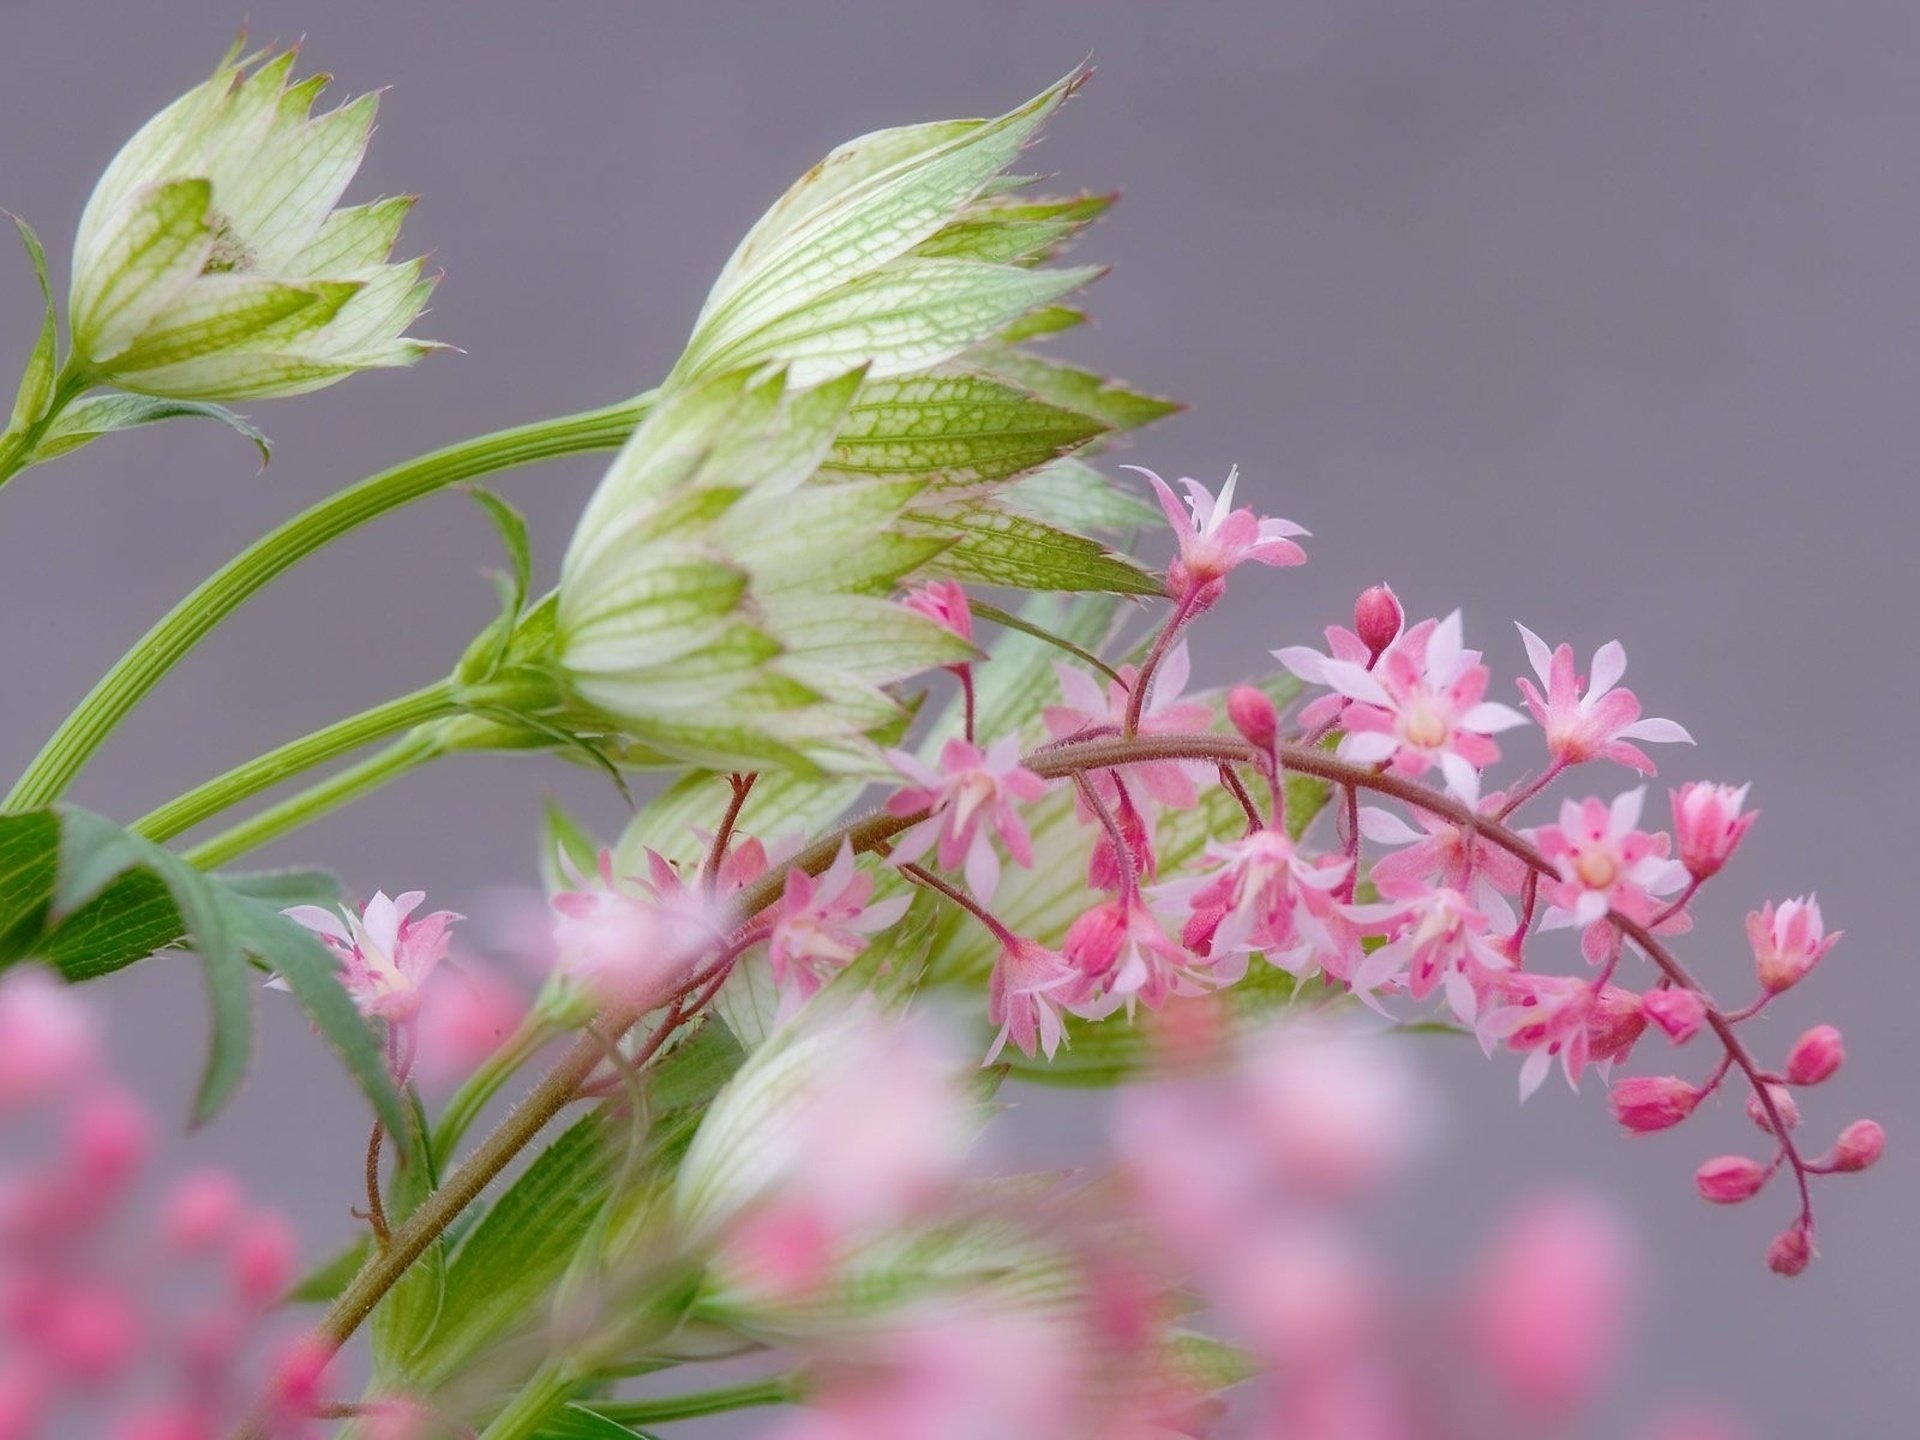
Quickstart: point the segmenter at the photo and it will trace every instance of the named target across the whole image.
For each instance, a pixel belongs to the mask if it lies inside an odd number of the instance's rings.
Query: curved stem
[[[216,869],[248,852],[353,801],[444,753],[444,745],[433,727],[417,729],[373,755],[231,827],[185,852],[186,861],[202,869]]]
[[[651,404],[650,394],[603,408],[536,422],[449,446],[364,479],[287,520],[235,557],[183,599],[117,662],[57,729],[0,806],[9,810],[34,808],[58,799],[112,731],[174,665],[242,603],[308,555],[375,518],[460,481],[564,455],[611,449],[622,444]]]
[[[284,780],[390,734],[440,717],[458,708],[453,681],[442,681],[346,718],[268,752],[205,783],[148,813],[130,828],[153,841],[165,841],[208,818]]]

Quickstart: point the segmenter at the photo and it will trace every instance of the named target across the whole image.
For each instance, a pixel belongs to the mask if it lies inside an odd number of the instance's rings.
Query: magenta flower
[[[1479,771],[1500,757],[1491,735],[1527,722],[1515,709],[1484,698],[1490,676],[1477,651],[1463,649],[1460,616],[1457,611],[1440,621],[1427,620],[1411,628],[1382,655],[1372,670],[1336,654],[1330,657],[1304,647],[1289,647],[1273,652],[1285,667],[1307,682],[1326,686],[1354,702],[1345,708],[1340,757],[1363,764],[1386,764],[1393,772],[1416,778],[1438,765],[1451,792],[1471,804],[1479,799]]]
[[[1760,911],[1749,913],[1746,924],[1761,984],[1770,994],[1785,991],[1799,982],[1838,943],[1844,932],[1826,935],[1817,897],[1811,896],[1775,903],[1768,901]]]
[[[1593,985],[1574,977],[1518,972],[1507,975],[1503,988],[1506,1005],[1484,1010],[1474,1028],[1482,1046],[1490,1052],[1494,1044],[1503,1040],[1510,1049],[1526,1054],[1519,1077],[1522,1099],[1532,1096],[1558,1061],[1570,1087],[1575,1088],[1591,1060],[1590,1029],[1597,998]]]
[[[362,1013],[404,1026],[418,1014],[423,985],[449,951],[451,925],[464,917],[452,911],[437,911],[416,920],[411,916],[425,899],[425,892],[411,891],[392,898],[378,891],[358,915],[305,905],[288,908],[285,914],[316,934],[343,961],[343,983]]]
[[[1159,475],[1140,466],[1127,466],[1148,479],[1177,538],[1180,553],[1168,570],[1169,591],[1186,602],[1190,615],[1211,605],[1224,592],[1225,576],[1241,564],[1251,562],[1272,566],[1293,566],[1305,563],[1305,552],[1291,537],[1309,535],[1308,531],[1288,520],[1257,516],[1251,508],[1232,508],[1239,471],[1234,466],[1217,497],[1196,481],[1183,477],[1177,482],[1188,492],[1185,506]]]
[[[773,910],[773,926],[769,941],[769,956],[775,982],[800,1001],[811,996],[867,947],[870,935],[898,923],[913,900],[910,894],[871,904],[874,876],[856,868],[850,843],[844,841],[834,863],[817,878],[797,866],[787,872],[782,897]]]
[[[1351,873],[1351,862],[1334,857],[1316,857],[1303,853],[1282,830],[1265,827],[1234,841],[1209,842],[1205,854],[1215,865],[1210,873],[1167,883],[1154,892],[1188,917],[1181,938],[1195,954],[1215,959],[1259,953],[1275,967],[1296,975],[1311,974],[1338,945],[1328,926],[1335,912],[1333,893]]]
[[[1699,1104],[1704,1092],[1697,1087],[1675,1076],[1639,1076],[1620,1080],[1610,1089],[1609,1098],[1618,1122],[1634,1133],[1652,1133],[1671,1128],[1685,1120]]]
[[[936,847],[939,865],[947,869],[961,867],[970,888],[979,901],[988,901],[997,887],[1001,866],[992,838],[997,834],[1016,863],[1024,867],[1032,865],[1031,838],[1017,811],[1017,803],[1031,803],[1045,793],[1046,782],[1019,763],[1018,737],[1010,734],[983,751],[963,739],[949,739],[943,747],[938,770],[901,750],[888,751],[888,759],[912,784],[896,792],[887,802],[888,812],[900,817],[929,809],[928,817],[906,830],[895,843],[893,855],[898,863],[912,863]]]
[[[1636,830],[1645,797],[1644,787],[1623,793],[1610,804],[1595,798],[1563,802],[1558,823],[1541,826],[1533,836],[1542,854],[1558,868],[1560,880],[1543,888],[1547,899],[1562,913],[1549,915],[1542,928],[1563,924],[1590,926],[1613,910],[1644,923],[1656,913],[1656,897],[1677,891],[1686,881],[1685,867],[1670,859],[1668,837]]]
[[[1578,764],[1597,757],[1612,760],[1649,775],[1657,773],[1654,763],[1632,741],[1693,743],[1690,734],[1675,721],[1659,718],[1640,719],[1641,706],[1633,691],[1616,687],[1626,668],[1625,650],[1616,640],[1604,644],[1594,655],[1590,680],[1585,681],[1577,674],[1572,646],[1563,644],[1551,651],[1539,637],[1524,625],[1518,625],[1532,667],[1546,691],[1545,696],[1525,677],[1516,681],[1535,720],[1542,727],[1550,754],[1557,765]]]
[[[1483,999],[1512,966],[1511,957],[1494,941],[1494,923],[1459,890],[1441,886],[1404,901],[1346,907],[1346,914],[1366,931],[1391,937],[1358,963],[1349,981],[1353,990],[1371,1004],[1373,992],[1385,986],[1403,986],[1414,1000],[1424,1000],[1444,984],[1447,1001],[1457,1019],[1470,1026],[1476,1022]],[[1511,913],[1501,916],[1502,930],[1512,927]]]
[[[1137,889],[1100,904],[1079,917],[1067,931],[1061,952],[1080,980],[1072,1008],[1088,1018],[1103,1018],[1124,1006],[1130,1013],[1137,1002],[1158,1010],[1171,996],[1203,993],[1209,981],[1237,979],[1245,961],[1203,973],[1205,963],[1169,936],[1159,918],[1147,907]]]
[[[1003,948],[996,961],[988,983],[987,1017],[1001,1027],[983,1063],[993,1064],[1009,1040],[1029,1058],[1039,1050],[1051,1060],[1064,1037],[1063,1005],[1081,983],[1081,973],[1060,954],[1029,940],[1017,939],[1013,945]]]
[[[1749,787],[1706,783],[1689,783],[1670,793],[1675,835],[1680,859],[1694,880],[1703,880],[1717,873],[1729,859],[1758,816],[1758,812],[1741,813]]]

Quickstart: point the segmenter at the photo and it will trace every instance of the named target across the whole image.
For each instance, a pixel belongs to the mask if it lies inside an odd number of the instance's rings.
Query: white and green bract
[[[308,113],[327,76],[289,84],[293,53],[241,57],[231,51],[212,77],[148,122],[114,158],[87,203],[76,239],[70,313],[76,360],[90,378],[143,393],[183,399],[234,401],[309,392],[363,369],[410,364],[432,344],[403,337],[433,289],[419,262],[385,263],[412,202],[405,196],[334,209],[364,156],[377,106],[373,94],[316,117]]]
[[[865,735],[899,717],[899,703],[881,687],[974,653],[958,636],[887,599],[897,582],[941,547],[941,541],[905,533],[895,525],[926,482],[913,478],[811,483],[858,390],[858,372],[808,390],[792,390],[785,376],[733,372],[671,392],[637,430],[587,506],[565,558],[559,587],[555,661],[572,695],[618,720],[625,733],[658,750],[710,768],[790,767],[841,770],[875,769],[879,755]]]

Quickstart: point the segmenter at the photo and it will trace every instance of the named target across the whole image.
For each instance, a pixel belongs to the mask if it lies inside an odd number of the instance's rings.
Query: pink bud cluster
[[[262,1373],[274,1375],[262,1424],[276,1440],[305,1436],[325,1357],[300,1337],[285,1337],[263,1353],[261,1338],[296,1273],[293,1229],[279,1213],[253,1204],[236,1178],[213,1168],[190,1172],[154,1191],[154,1126],[144,1106],[112,1075],[94,1016],[45,974],[27,969],[0,979],[0,1131],[10,1158],[43,1149],[28,1165],[0,1176],[0,1435],[19,1440],[47,1434],[97,1434],[105,1440],[221,1440],[260,1394]]]

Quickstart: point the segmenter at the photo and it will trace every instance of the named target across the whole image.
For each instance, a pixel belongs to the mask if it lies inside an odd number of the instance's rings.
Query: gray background
[[[1711,1213],[1690,1192],[1693,1163],[1748,1139],[1731,1111],[1648,1143],[1618,1138],[1596,1093],[1512,1105],[1513,1067],[1434,1047],[1456,1116],[1403,1238],[1434,1269],[1463,1254],[1484,1210],[1531,1183],[1573,1174],[1621,1195],[1650,1234],[1661,1303],[1642,1324],[1637,1373],[1655,1392],[1733,1394],[1767,1434],[1908,1435],[1920,1384],[1913,1358],[1913,920],[1913,458],[1920,446],[1920,185],[1920,10],[1911,5],[849,4],[815,6],[0,0],[0,203],[30,218],[59,258],[95,174],[135,125],[204,73],[243,17],[259,39],[298,37],[347,90],[393,86],[357,195],[423,191],[407,240],[449,272],[424,332],[469,352],[255,411],[280,447],[264,477],[236,439],[186,425],[107,441],[0,494],[0,769],[13,773],[103,667],[200,576],[283,515],[380,465],[481,429],[621,397],[665,373],[711,276],[740,232],[786,182],[838,140],[879,125],[1007,108],[1092,51],[1100,76],[1060,120],[1039,159],[1071,184],[1128,189],[1083,253],[1116,264],[1071,352],[1193,403],[1128,458],[1210,478],[1238,460],[1252,497],[1316,531],[1308,568],[1247,579],[1197,644],[1203,679],[1224,679],[1341,615],[1361,585],[1388,576],[1419,613],[1460,606],[1503,678],[1523,665],[1511,618],[1581,648],[1622,636],[1649,710],[1683,719],[1703,743],[1668,773],[1753,781],[1765,819],[1685,949],[1704,973],[1737,991],[1747,984],[1739,917],[1760,898],[1814,888],[1847,938],[1819,983],[1781,1006],[1772,1044],[1819,1018],[1844,1027],[1855,1059],[1808,1110],[1815,1135],[1864,1112],[1892,1121],[1893,1153],[1877,1176],[1823,1186],[1824,1261],[1796,1285],[1765,1275],[1758,1256],[1784,1202]],[[353,538],[263,596],[177,672],[86,775],[75,798],[123,818],[280,739],[441,674],[488,614],[492,541],[470,505],[444,497]],[[618,808],[595,783],[541,760],[451,762],[273,852],[458,905],[488,885],[532,879],[534,813],[551,789],[612,824]],[[247,1097],[196,1149],[242,1160],[321,1244],[344,1233],[363,1121],[302,1024],[270,1000],[268,1042]],[[162,959],[108,988],[129,1060],[171,1112],[182,1111],[202,1020],[188,965]],[[551,565],[599,466],[590,458],[509,479]],[[25,262],[0,258],[0,352],[23,356],[34,323]]]

